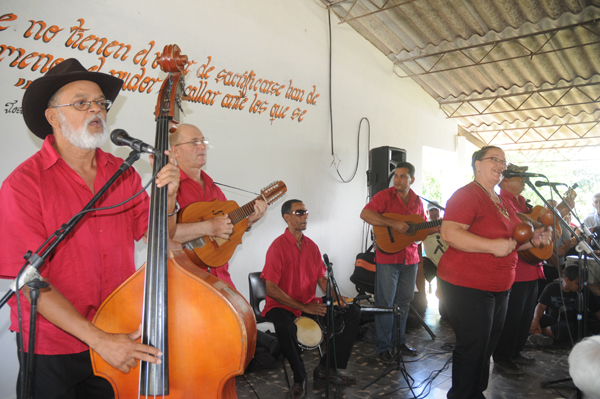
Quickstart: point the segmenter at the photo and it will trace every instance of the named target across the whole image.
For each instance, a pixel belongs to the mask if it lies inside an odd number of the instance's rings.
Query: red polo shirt
[[[181,210],[193,202],[209,202],[214,200],[223,201],[227,201],[227,199],[222,191],[204,171],[200,172],[205,185],[204,191],[201,185],[192,179],[184,172],[180,169],[180,182],[177,197]],[[228,270],[230,265],[227,263],[219,268],[210,268],[210,273],[230,285],[235,288]]]
[[[134,241],[141,239],[147,230],[149,199],[144,192],[133,200],[115,209],[87,213],[68,237],[61,243],[40,270],[42,276],[48,279],[75,307],[86,318],[91,321],[101,303],[110,294],[135,271],[134,256]],[[0,265],[0,278],[14,279],[24,263],[23,256],[28,250],[35,252],[46,239],[86,205],[93,195],[89,188],[81,178],[60,156],[53,146],[55,136],[49,135],[44,141],[42,149],[19,166],[4,181],[0,190],[0,250],[4,257]],[[39,316],[36,335],[36,353],[49,355],[78,353],[89,349],[85,344]],[[97,203],[95,207],[114,205],[132,196],[142,188],[139,175],[131,167],[120,177]],[[93,191],[98,191],[124,161],[98,149],[96,153],[97,172]],[[30,306],[21,293],[22,321],[25,348],[28,349],[29,318]],[[16,295],[9,302],[11,309],[11,331],[18,331]]]
[[[396,192],[394,186],[377,193],[372,199],[363,209],[369,209],[379,214],[388,213],[393,213],[403,215],[412,215],[417,214],[423,217],[424,220],[427,220],[420,198],[416,195],[412,189],[409,192],[409,199],[406,205]],[[415,242],[401,251],[393,254],[387,254],[376,249],[376,260],[378,264],[415,264],[419,262],[418,246]]]
[[[325,276],[325,266],[321,258],[320,252],[316,244],[306,236],[302,237],[300,249],[296,243],[296,239],[286,227],[286,231],[272,243],[267,252],[265,264],[261,276],[264,280],[268,280],[274,283],[290,297],[302,303],[322,302],[321,298],[316,298],[316,292],[317,280]],[[263,318],[270,309],[278,307],[286,309],[299,317],[302,312],[283,305],[268,296],[262,313]]]

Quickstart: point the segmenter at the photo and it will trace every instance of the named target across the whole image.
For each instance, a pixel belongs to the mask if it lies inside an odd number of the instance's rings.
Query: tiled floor
[[[419,350],[419,356],[415,358],[405,358],[406,381],[405,376],[393,366],[388,370],[377,360],[374,344],[363,341],[356,341],[348,369],[344,372],[357,377],[357,385],[338,388],[337,397],[333,386],[330,391],[329,398],[417,398],[438,399],[445,398],[451,383],[450,345],[454,343],[454,335],[450,326],[446,321],[441,321],[435,304],[430,303],[424,320],[437,336],[434,341],[422,326],[407,330],[408,343]],[[489,399],[533,398],[538,399],[577,398],[572,383],[554,384],[550,387],[542,388],[540,383],[568,378],[568,350],[563,348],[541,349],[528,347],[526,354],[535,356],[537,361],[533,366],[526,366],[526,375],[517,377],[504,375],[492,364],[490,371],[490,384],[484,395]],[[289,394],[280,361],[276,369],[253,372],[237,378],[237,390],[239,398],[288,398]],[[309,373],[307,398],[325,398],[325,383],[312,383],[312,371],[318,363],[319,357],[318,351],[304,351],[303,357]],[[286,361],[288,373],[291,379],[291,371]]]

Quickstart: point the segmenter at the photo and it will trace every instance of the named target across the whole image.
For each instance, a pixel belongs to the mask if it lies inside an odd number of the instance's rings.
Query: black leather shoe
[[[523,369],[517,364],[511,361],[494,361],[495,366],[496,366],[502,371],[508,374],[517,375],[523,375],[524,373]]]
[[[306,394],[306,378],[304,381],[300,383],[296,382],[292,385],[290,393],[291,399],[304,399]]]
[[[350,385],[356,383],[356,378],[354,377],[342,375],[340,372],[336,373],[334,369],[330,369],[329,376],[329,380],[331,383],[335,383],[339,385]],[[313,377],[315,381],[325,381],[327,376],[327,372],[323,369],[318,367],[314,369]]]
[[[393,356],[391,352],[389,351],[385,351],[377,355],[378,356],[380,361],[385,364],[389,364],[393,359]]]
[[[417,355],[417,350],[408,346],[409,345],[403,344],[400,347],[400,349],[402,356],[409,356],[416,357]]]

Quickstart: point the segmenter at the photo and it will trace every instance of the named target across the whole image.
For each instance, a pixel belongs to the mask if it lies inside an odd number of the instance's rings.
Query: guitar
[[[518,253],[520,257],[528,263],[534,265],[538,265],[543,260],[549,259],[553,253],[553,245],[547,245],[545,246],[535,247],[525,251],[519,251]],[[569,207],[573,207],[574,201],[577,195],[574,188],[577,188],[577,184],[575,184],[569,188],[564,195],[565,200],[561,202],[557,207],[558,213],[563,217],[569,213]],[[542,215],[550,211],[546,208],[538,205],[533,208],[530,213],[526,214],[529,217],[535,221],[539,222]],[[557,221],[556,226],[555,237],[559,237],[561,234],[561,229],[559,224]],[[570,205],[568,206],[565,202],[566,201]]]
[[[184,208],[178,215],[178,223],[192,223],[205,221],[215,217],[227,214],[233,225],[233,231],[227,240],[218,237],[204,236],[182,244],[184,251],[193,263],[202,268],[223,266],[232,256],[236,248],[242,241],[242,237],[248,226],[248,222],[246,218],[254,212],[254,201],[261,198],[270,206],[286,193],[287,187],[281,180],[271,184],[262,190],[260,196],[240,208],[235,201],[228,201],[224,202],[215,200],[210,202],[195,202]]]
[[[390,227],[380,226],[373,226],[373,231],[377,246],[382,252],[389,253],[395,253],[404,249],[412,243],[424,240],[428,234],[425,229],[441,225],[442,219],[434,221],[425,222],[421,215],[402,215],[391,213],[386,213],[381,216],[402,221],[409,225],[409,229],[404,233],[400,233]]]

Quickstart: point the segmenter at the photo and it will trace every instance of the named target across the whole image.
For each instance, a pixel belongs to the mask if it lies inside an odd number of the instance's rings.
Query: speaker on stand
[[[371,149],[369,153],[369,169],[367,172],[367,183],[369,191],[369,199],[372,199],[374,195],[380,191],[390,187],[390,183],[392,180],[397,164],[406,161],[406,150],[398,148],[386,146]]]

